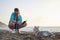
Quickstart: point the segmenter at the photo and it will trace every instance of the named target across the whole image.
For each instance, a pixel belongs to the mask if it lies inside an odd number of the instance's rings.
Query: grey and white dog
[[[33,32],[35,33],[35,36],[40,37],[52,37],[50,38],[55,37],[55,34],[51,32],[47,31],[39,31],[39,26],[34,26]]]

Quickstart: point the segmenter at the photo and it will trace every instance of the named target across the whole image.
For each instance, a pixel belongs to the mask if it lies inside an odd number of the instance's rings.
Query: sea
[[[44,31],[55,32],[60,32],[60,27],[54,26],[56,27],[51,26],[50,28],[50,26],[46,27],[47,26],[44,27],[40,26],[39,29],[40,31]],[[34,26],[29,26],[19,29],[21,31],[33,32],[33,30]],[[10,27],[0,27],[0,30],[6,30],[10,31],[12,30],[8,28]]]

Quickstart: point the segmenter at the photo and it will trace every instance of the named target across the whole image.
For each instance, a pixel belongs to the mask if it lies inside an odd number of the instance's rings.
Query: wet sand
[[[17,34],[19,33],[12,33],[9,31],[4,30],[0,30],[0,40],[60,40],[60,32],[56,32],[55,35],[57,35],[53,38],[47,37],[39,38],[41,37],[37,38],[35,35],[34,37],[34,34],[30,32],[30,33],[25,32],[21,33]]]

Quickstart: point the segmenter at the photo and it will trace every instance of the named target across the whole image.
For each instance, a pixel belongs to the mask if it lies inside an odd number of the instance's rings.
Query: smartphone
[[[25,20],[22,24],[26,23],[26,22]]]

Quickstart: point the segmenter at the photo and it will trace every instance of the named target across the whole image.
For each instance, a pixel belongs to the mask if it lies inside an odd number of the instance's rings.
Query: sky
[[[22,15],[23,21],[26,20],[27,20],[28,27],[29,26],[60,26],[60,0],[0,0],[0,21],[2,21],[2,22],[7,24],[7,26],[10,19],[11,13],[13,12],[14,8],[19,8],[20,12],[20,15]]]

